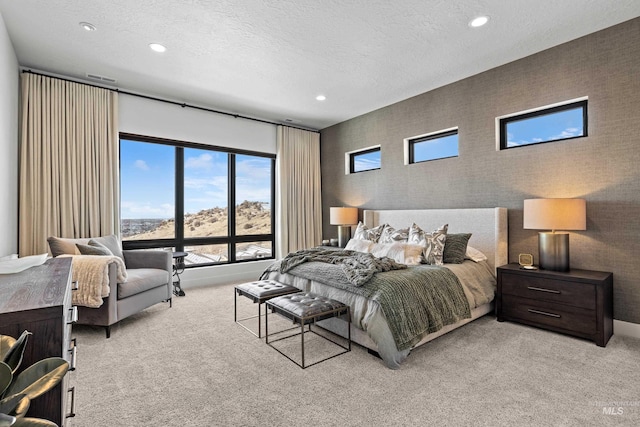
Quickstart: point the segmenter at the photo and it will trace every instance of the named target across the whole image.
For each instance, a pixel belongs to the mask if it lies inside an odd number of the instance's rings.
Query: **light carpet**
[[[78,369],[69,375],[77,390],[76,415],[71,426],[256,426],[260,425],[307,426],[418,426],[567,426],[640,425],[640,340],[616,335],[604,349],[591,342],[508,322],[498,323],[493,316],[486,316],[413,351],[400,370],[390,370],[361,347],[354,345],[352,351],[303,370],[233,322],[233,285],[187,289],[185,297],[174,298],[173,306],[159,304],[113,326],[110,340],[105,338],[104,329],[74,325],[74,334],[78,340]],[[243,310],[257,311],[257,307],[244,298],[238,298]]]

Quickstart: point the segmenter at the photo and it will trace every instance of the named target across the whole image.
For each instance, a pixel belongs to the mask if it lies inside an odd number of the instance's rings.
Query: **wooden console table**
[[[20,273],[0,275],[0,335],[8,335],[17,339],[24,330],[31,332],[20,369],[25,369],[38,361],[48,357],[62,357],[70,363],[70,370],[75,369],[75,357],[76,353],[75,340],[71,340],[71,325],[77,318],[77,309],[71,305],[72,280],[71,267],[71,258],[48,259],[44,264],[30,268]],[[63,427],[66,419],[75,415],[73,405],[75,388],[69,388],[69,372],[62,382],[53,389],[32,401],[27,416],[48,419]],[[67,406],[67,400],[72,403]]]

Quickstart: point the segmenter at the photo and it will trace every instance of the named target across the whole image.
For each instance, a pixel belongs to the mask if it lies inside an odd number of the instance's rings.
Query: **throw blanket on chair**
[[[319,262],[340,265],[349,282],[356,286],[361,286],[372,278],[376,273],[402,269],[407,269],[406,265],[400,264],[389,258],[377,258],[373,254],[347,250],[329,250],[316,248],[314,249],[302,250],[288,254],[279,264],[280,272],[285,273],[297,266],[306,262]]]
[[[59,255],[62,256],[72,256],[72,262],[73,281],[78,282],[78,289],[72,293],[72,304],[94,308],[99,308],[103,303],[103,298],[109,296],[110,292],[109,281],[109,266],[114,263],[117,265],[117,283],[124,283],[127,278],[126,269],[124,263],[120,257],[114,256],[78,255]]]

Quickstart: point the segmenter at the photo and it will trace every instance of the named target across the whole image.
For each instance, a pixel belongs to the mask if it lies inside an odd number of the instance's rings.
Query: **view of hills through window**
[[[187,147],[181,148],[183,159],[182,167],[183,173],[176,178],[177,146],[121,139],[121,233],[123,241],[174,239],[184,242],[184,249],[189,254],[185,260],[187,264],[200,264],[230,261],[227,243],[204,243],[209,238],[229,238],[229,162],[233,160],[235,173],[232,184],[235,192],[235,236],[257,236],[272,235],[271,206],[272,158]],[[236,260],[272,257],[272,241],[259,241],[239,242],[231,245]],[[183,212],[176,212],[176,194],[182,194]],[[183,236],[176,235],[176,214],[183,224]],[[190,238],[198,238],[198,245],[188,243]],[[181,188],[176,193],[176,181]]]

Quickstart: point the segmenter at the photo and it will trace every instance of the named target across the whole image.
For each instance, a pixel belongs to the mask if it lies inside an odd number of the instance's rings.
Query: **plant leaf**
[[[10,336],[6,335],[0,335],[0,360],[4,360],[4,358],[6,354],[10,349],[16,341],[16,339]]]
[[[22,397],[15,408],[11,413],[11,415],[13,415],[17,417],[18,418],[24,417],[29,409],[30,407],[31,400],[29,398],[26,394],[22,393],[23,394],[19,394],[16,396],[22,396]]]
[[[0,413],[0,427],[8,427],[14,425],[16,418],[12,416],[7,415],[3,413]]]
[[[19,404],[21,403],[21,400],[27,396],[24,394],[16,394],[4,398],[4,399],[0,400],[0,413],[16,415],[15,412],[16,408],[19,408]],[[28,405],[27,408],[28,410]]]
[[[18,418],[15,424],[11,427],[59,427],[54,423],[44,419],[30,418]]]
[[[28,341],[28,337],[32,333],[25,330],[11,347],[5,355],[3,361],[10,366],[14,374],[20,366],[23,356]]]
[[[10,366],[3,362],[0,362],[0,397],[2,397],[5,391],[11,383],[13,379],[13,374]]]
[[[7,393],[13,394],[18,393],[25,393],[29,399],[33,399],[53,388],[62,380],[69,368],[69,363],[61,357],[52,357],[41,360],[35,363],[23,371],[17,376],[9,387]]]

